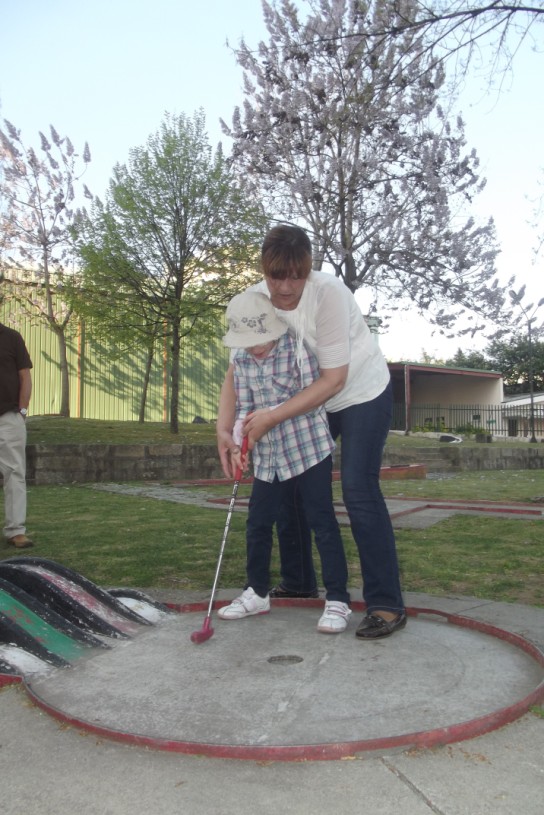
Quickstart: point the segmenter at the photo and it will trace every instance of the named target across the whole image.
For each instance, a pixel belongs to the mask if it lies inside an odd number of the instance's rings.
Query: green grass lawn
[[[500,502],[508,502],[535,503],[538,507],[544,499],[544,470],[528,470],[510,471],[491,471],[463,472],[432,476],[423,479],[385,480],[381,481],[382,491],[386,497],[457,500],[488,500]],[[204,488],[198,487],[186,487],[194,491],[219,496],[224,495],[228,485],[208,485]],[[341,500],[342,491],[340,482],[336,480],[333,484],[333,493],[335,500]],[[250,484],[242,483],[238,495],[249,495],[251,488]]]
[[[170,432],[168,424],[148,422],[144,423],[126,421],[107,421],[80,419],[66,419],[55,416],[31,416],[27,421],[27,444],[139,444],[177,443],[206,444],[215,443],[215,426],[211,424],[180,424],[179,434],[175,435]]]
[[[92,420],[88,419],[67,419],[56,416],[30,416],[27,422],[28,444],[99,443],[113,444],[158,443],[170,443],[215,444],[215,427],[214,423],[204,424],[181,423],[177,435],[172,434],[167,423]],[[437,438],[424,435],[408,436],[391,432],[386,445],[393,447],[431,447],[444,446]],[[527,442],[501,441],[497,440],[493,444],[497,446],[504,444],[526,447]],[[463,446],[482,446],[472,438],[466,437]]]
[[[211,587],[226,518],[226,508],[212,509],[97,491],[91,484],[28,488],[28,530],[36,542],[36,549],[16,554],[34,554],[60,562],[101,585],[150,588],[207,590]],[[488,599],[544,606],[544,521],[528,521],[457,515],[425,530],[398,530],[397,542],[404,589],[434,594],[457,593]],[[386,496],[531,502],[538,507],[544,494],[544,470],[463,472],[434,478],[381,482]],[[170,443],[215,444],[214,425],[180,425],[180,434],[172,437],[166,424],[69,420],[54,417],[30,417],[28,424],[28,443]],[[245,581],[245,513],[234,513],[220,581],[222,587],[240,587]],[[350,585],[357,586],[361,583],[357,552],[347,527],[342,528],[350,570]],[[434,439],[391,435],[387,444],[419,447],[440,444]],[[229,498],[232,486],[227,482],[204,490]],[[278,558],[275,546],[272,565],[272,581],[278,578]],[[0,559],[14,556],[14,549],[0,549]],[[239,495],[249,494],[250,487],[243,483]],[[333,484],[336,497],[341,495],[339,483]]]
[[[207,589],[211,587],[228,508],[212,509],[99,491],[88,485],[29,487],[28,528],[37,544],[34,550],[22,554],[34,554],[54,560],[74,569],[100,585],[172,589]],[[404,589],[434,594],[457,593],[488,599],[544,606],[544,522],[468,516],[456,516],[423,530],[397,530],[397,542]],[[245,581],[245,513],[234,512],[226,548],[220,584],[224,587],[240,587]],[[491,499],[492,473],[483,483],[477,474],[463,474],[456,490],[456,496]],[[342,527],[350,571],[350,585],[357,586],[361,583],[357,552],[347,527]],[[509,474],[520,500],[534,484],[524,472]],[[389,494],[405,494],[422,486],[416,482],[390,482],[383,482]],[[272,581],[279,577],[277,551],[275,546],[272,565]],[[230,485],[214,487],[212,491],[230,498]],[[441,485],[435,481],[425,481],[427,497]],[[544,492],[543,474],[533,474],[540,477],[534,485],[536,491]],[[2,558],[13,556],[15,550],[6,548],[2,550]],[[452,490],[458,476],[447,480]],[[249,487],[243,484],[240,494],[248,493]]]

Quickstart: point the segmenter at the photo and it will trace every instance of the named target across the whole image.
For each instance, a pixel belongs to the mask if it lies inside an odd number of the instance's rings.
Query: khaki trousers
[[[26,488],[26,440],[27,436],[25,421],[19,412],[9,412],[0,416],[0,471],[3,477],[5,520],[3,532],[7,539],[25,533],[27,501]]]

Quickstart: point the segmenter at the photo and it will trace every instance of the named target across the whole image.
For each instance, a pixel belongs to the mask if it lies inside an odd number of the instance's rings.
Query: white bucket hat
[[[289,330],[287,324],[277,316],[270,300],[265,294],[254,291],[247,291],[232,298],[227,307],[226,314],[229,326],[229,331],[223,338],[223,343],[229,348],[246,348],[264,344],[276,340]]]

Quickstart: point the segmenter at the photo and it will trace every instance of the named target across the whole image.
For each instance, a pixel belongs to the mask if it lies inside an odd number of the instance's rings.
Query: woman
[[[279,316],[287,322],[301,352],[304,343],[318,357],[320,372],[318,379],[273,410],[256,410],[245,422],[244,431],[249,437],[249,446],[282,421],[325,404],[333,439],[341,438],[341,473],[343,497],[360,558],[366,614],[356,631],[356,636],[364,640],[384,637],[405,626],[406,616],[400,584],[394,534],[379,482],[382,455],[390,424],[392,399],[389,373],[386,362],[368,328],[352,294],[342,282],[332,275],[312,271],[311,241],[302,229],[289,225],[280,225],[270,230],[263,243],[261,257],[264,281],[251,288],[268,294]],[[232,432],[235,408],[232,364],[222,387],[217,424],[218,448],[225,475],[233,475],[228,451],[233,445]],[[293,552],[293,538],[286,539],[278,528],[282,574],[285,582],[284,560]],[[307,550],[297,556],[307,565],[311,555],[309,536],[303,535],[300,542]]]
[[[270,559],[274,529],[286,490],[290,496],[294,484],[298,486],[305,515],[314,534],[321,561],[323,582],[326,590],[325,607],[317,626],[319,633],[339,634],[346,629],[351,615],[350,598],[347,588],[348,570],[340,529],[334,509],[331,480],[332,460],[335,444],[331,436],[325,409],[321,406],[311,412],[285,420],[256,442],[253,448],[253,465],[254,475],[246,526],[247,582],[242,594],[217,612],[220,618],[234,621],[270,611]],[[222,341],[229,347],[237,349],[233,358],[237,413],[235,429],[245,416],[260,407],[270,408],[288,399],[319,375],[317,358],[304,347],[302,365],[297,364],[297,347],[286,323],[277,316],[274,306],[264,292],[246,291],[230,300],[226,315],[230,329]],[[245,467],[240,448],[235,447],[230,451],[235,465]]]

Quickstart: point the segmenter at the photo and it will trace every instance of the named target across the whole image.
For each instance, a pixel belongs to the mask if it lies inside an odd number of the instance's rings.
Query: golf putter
[[[206,617],[201,629],[193,632],[190,638],[193,643],[200,644],[204,642],[213,636],[214,630],[211,626],[211,618],[221,567],[226,542],[230,526],[231,517],[235,503],[239,485],[242,478],[242,470],[240,466],[236,471],[234,484],[222,540],[212,589]],[[248,446],[248,438],[246,435],[243,439],[241,448],[242,456],[246,454]]]

